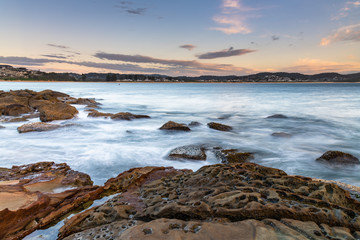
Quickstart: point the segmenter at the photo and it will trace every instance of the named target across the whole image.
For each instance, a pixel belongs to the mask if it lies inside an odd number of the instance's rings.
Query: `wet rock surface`
[[[247,239],[257,239],[262,236],[271,239],[285,239],[289,238],[304,239],[324,239],[339,238],[356,239],[359,233],[360,225],[360,203],[350,197],[349,193],[335,184],[313,181],[309,178],[294,176],[289,176],[281,170],[265,167],[252,163],[242,163],[240,164],[220,164],[203,167],[195,172],[160,169],[138,169],[125,172],[123,177],[110,181],[111,186],[114,182],[117,189],[123,184],[128,187],[122,188],[122,193],[116,196],[102,205],[88,210],[68,220],[60,231],[60,238],[73,239],[142,239],[237,239],[240,235]],[[146,178],[133,172],[147,172]]]
[[[10,169],[0,167],[0,239],[20,239],[35,230],[48,225],[70,211],[81,206],[87,202],[99,197],[99,187],[93,186],[90,177],[86,174],[71,170],[69,166],[65,164],[56,164],[53,162],[38,162],[40,163],[18,166],[14,166]]]
[[[52,124],[41,122],[35,122],[37,123],[33,123],[25,124],[17,128],[18,132],[20,133],[24,133],[36,131],[36,132],[49,131],[57,129],[63,126],[59,125],[60,124]]]
[[[232,129],[232,127],[227,125],[222,124],[214,122],[211,122],[207,124],[209,128],[210,128],[220,131],[231,131]]]
[[[203,146],[197,145],[185,145],[187,146],[182,146],[171,150],[168,156],[171,159],[181,159],[200,160],[206,160],[206,156],[205,149]]]
[[[242,163],[247,162],[253,159],[254,157],[252,153],[246,152],[240,152],[236,149],[221,149],[216,151],[215,150],[215,154],[218,159],[223,163],[227,164],[228,163]]]
[[[341,165],[347,165],[360,164],[360,163],[359,159],[350,154],[339,151],[328,151],[325,153],[320,157],[315,160],[318,161],[330,164]]]
[[[164,124],[164,125],[160,127],[160,130],[165,130],[182,131],[190,131],[190,128],[184,124],[180,123],[177,123],[172,121],[168,121],[168,122]]]
[[[43,122],[47,122],[57,120],[61,120],[72,119],[78,112],[76,108],[68,104],[59,102],[59,103],[48,104],[43,106],[42,106],[38,109],[40,113],[40,120]]]

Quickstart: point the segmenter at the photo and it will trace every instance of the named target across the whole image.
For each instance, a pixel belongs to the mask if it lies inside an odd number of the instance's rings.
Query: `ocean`
[[[24,122],[12,123],[0,122],[5,128],[0,130],[0,167],[8,167],[42,161],[66,162],[72,169],[88,173],[95,183],[101,185],[107,180],[130,168],[146,166],[170,166],[195,170],[205,165],[220,163],[212,152],[207,152],[208,157],[206,161],[170,160],[167,156],[170,151],[177,147],[192,144],[199,144],[254,153],[255,163],[284,170],[288,174],[333,180],[360,186],[360,166],[330,166],[314,161],[328,150],[340,150],[360,158],[360,84],[344,83],[310,83],[253,84],[181,83],[96,83],[22,82],[0,82],[0,89],[6,91],[10,90],[27,89],[38,91],[49,89],[66,93],[74,97],[94,98],[102,104],[99,111],[112,113],[123,112],[149,115],[152,119],[139,119],[131,121],[117,121],[101,118],[88,118],[84,106],[76,105],[80,113],[76,119],[55,122],[62,124],[72,123],[72,126],[47,132],[36,132],[19,134],[16,129]],[[189,132],[165,132],[158,129],[169,120],[181,123],[200,122],[200,126],[195,127]],[[232,132],[220,132],[207,127],[208,122],[218,122],[234,127]],[[292,135],[288,138],[273,137],[273,132],[284,132]],[[288,117],[283,119],[270,119],[266,117],[274,114],[282,114]],[[40,121],[33,118],[30,122]]]

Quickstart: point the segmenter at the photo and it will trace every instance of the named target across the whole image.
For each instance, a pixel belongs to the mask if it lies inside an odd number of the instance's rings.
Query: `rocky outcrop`
[[[3,168],[0,169],[0,239],[20,239],[35,230],[46,226],[71,211],[94,199],[99,198],[102,188],[93,185],[90,177],[86,174],[71,170],[65,163],[61,164],[56,164],[52,162],[38,162],[40,163],[12,167],[11,169]]]
[[[96,107],[101,104],[92,99],[84,98],[75,98],[71,97],[67,94],[50,90],[46,90],[39,92],[28,90],[15,90],[17,91],[1,92],[0,95],[0,112],[2,116],[19,116],[25,114],[31,115],[35,111],[39,111],[41,121],[46,122],[56,120],[64,120],[73,118],[78,112],[75,107],[74,107],[69,104],[80,104],[87,105],[91,107]],[[3,117],[5,121],[17,122],[18,121],[25,121],[28,119],[24,116],[16,118],[10,118]]]
[[[276,114],[266,117],[269,119],[273,118],[278,119],[284,119],[289,118],[287,116],[280,114]]]
[[[330,164],[345,165],[343,164],[347,165],[360,164],[360,163],[359,159],[350,154],[339,151],[327,151],[320,157],[316,159],[318,161]]]
[[[220,131],[231,131],[232,129],[232,127],[227,125],[222,124],[214,122],[211,122],[207,124],[209,128],[210,128]]]
[[[128,177],[124,179],[112,180],[109,184],[120,190],[119,185],[129,186],[122,189],[122,194],[116,196],[102,205],[88,210],[75,216],[65,223],[60,232],[60,238],[73,239],[93,239],[98,236],[107,239],[113,238],[130,239],[146,238],[151,239],[171,239],[175,238],[198,239],[236,239],[240,236],[250,239],[256,239],[256,236],[265,236],[270,239],[284,239],[292,237],[299,239],[313,239],[344,238],[353,239],[359,235],[360,223],[360,203],[350,197],[348,192],[334,184],[313,181],[309,178],[294,176],[289,176],[281,170],[265,167],[252,163],[228,164],[220,164],[203,167],[196,172],[186,171],[170,173],[168,169],[157,169],[155,175],[148,174],[146,178],[135,174],[134,170],[125,173]],[[145,171],[149,173],[149,169],[136,169],[136,171]]]
[[[274,137],[284,138],[288,138],[292,137],[292,135],[288,133],[282,132],[275,132],[270,135]]]
[[[160,127],[160,130],[165,130],[182,131],[190,131],[190,128],[184,124],[180,123],[177,123],[172,121],[168,121],[168,122],[164,124],[164,125]]]
[[[18,132],[21,133],[31,132],[36,131],[36,132],[49,131],[57,129],[63,126],[59,125],[60,124],[52,124],[41,122],[35,122],[37,123],[33,123],[25,124],[17,128]]]
[[[203,146],[195,145],[185,145],[187,146],[178,147],[170,151],[170,152],[168,156],[171,159],[181,159],[200,160],[206,160],[206,156],[205,149]]]
[[[129,121],[135,119],[146,118],[150,118],[149,116],[145,115],[137,115],[127,112],[120,112],[115,114],[109,113],[103,113],[98,111],[94,109],[90,109],[90,112],[88,113],[88,117],[103,117],[107,118],[109,117],[114,120],[127,120]]]
[[[76,108],[68,104],[59,102],[57,103],[49,104],[42,106],[38,109],[40,113],[40,120],[43,122],[47,122],[57,120],[61,120],[72,119],[78,112]]]

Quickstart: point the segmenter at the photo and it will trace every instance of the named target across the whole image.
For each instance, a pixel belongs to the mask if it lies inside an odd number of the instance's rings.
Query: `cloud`
[[[247,13],[259,10],[254,8],[248,7],[243,5],[241,0],[223,0],[221,7],[221,13],[213,17],[213,21],[221,26],[210,28],[213,30],[217,30],[229,35],[232,34],[236,34],[241,33],[245,35],[253,31],[247,26],[246,21],[249,17],[255,17]]]
[[[182,45],[178,47],[186,49],[190,51],[194,49],[195,47],[196,49],[196,46],[191,44],[184,44],[186,45]]]
[[[299,59],[293,66],[281,69],[280,71],[291,72],[298,72],[306,74],[314,74],[328,72],[348,73],[353,72],[359,72],[360,67],[360,63],[356,62],[340,62],[326,61],[318,59],[310,59],[307,58],[303,59]]]
[[[138,7],[136,8],[132,7],[133,3],[134,2],[126,1],[122,1],[117,5],[115,5],[115,7],[123,9],[126,13],[136,15],[144,15],[147,10],[147,8],[142,7]]]
[[[275,35],[272,35],[271,37],[273,41],[276,41],[280,39],[280,37]]]
[[[355,24],[357,25],[352,25],[343,27],[338,29],[334,34],[329,36],[322,39],[320,44],[323,46],[326,46],[334,42],[345,41],[360,41],[360,24]]]
[[[53,44],[47,44],[48,46],[62,49],[69,49],[69,47],[68,46]]]
[[[126,12],[130,14],[141,15],[143,15],[146,11],[148,9],[144,8],[137,8],[135,9],[127,9]]]
[[[253,52],[256,50],[242,49],[233,49],[233,47],[228,48],[230,49],[220,50],[222,51],[210,52],[199,55],[197,55],[198,59],[211,59],[228,57],[237,56],[243,55],[249,53]]]
[[[40,58],[14,57],[8,57],[0,56],[0,63],[20,66],[31,67],[38,69],[49,69],[54,68],[55,64],[57,69],[62,69],[63,72],[79,72],[79,66],[95,69],[90,71],[108,70],[123,73],[157,73],[170,75],[174,76],[179,75],[197,76],[206,74],[209,75],[224,75],[235,74],[240,75],[253,73],[254,71],[250,69],[234,66],[230,64],[213,64],[201,63],[197,61],[170,60],[160,59],[138,55],[124,55],[116,54],[98,53],[100,59],[128,62],[129,63],[110,63],[86,61],[74,61],[58,59]],[[73,68],[69,68],[68,66],[74,66]]]
[[[345,2],[345,4],[343,8],[341,8],[338,14],[331,19],[333,20],[339,20],[348,16],[351,10],[360,6],[360,1],[347,1],[349,2]]]
[[[45,54],[47,55],[42,55],[40,56],[52,58],[63,59],[67,59],[67,57],[62,55],[54,54]]]
[[[168,69],[174,69],[193,70],[198,69],[196,70],[213,71],[226,71],[230,69],[237,69],[233,65],[227,64],[213,64],[203,63],[196,61],[177,60],[167,59],[163,59],[155,58],[147,56],[139,55],[132,55],[118,54],[99,52],[94,55],[94,57],[105,60],[117,61],[137,63],[152,64],[159,64],[163,66]]]

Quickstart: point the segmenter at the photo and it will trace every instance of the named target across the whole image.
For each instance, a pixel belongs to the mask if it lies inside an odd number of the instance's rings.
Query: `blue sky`
[[[264,71],[283,71],[307,73],[334,72],[348,73],[360,71],[360,1],[356,0],[230,0],[135,0],[129,1],[105,0],[0,0],[0,24],[1,28],[0,49],[0,63],[26,67],[45,71],[74,72],[82,73],[91,72],[144,73],[155,73],[173,75],[190,75],[194,76],[207,74],[222,75],[236,74],[242,75]]]

